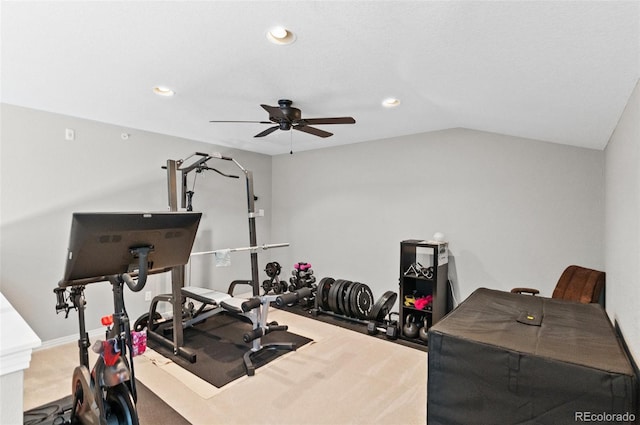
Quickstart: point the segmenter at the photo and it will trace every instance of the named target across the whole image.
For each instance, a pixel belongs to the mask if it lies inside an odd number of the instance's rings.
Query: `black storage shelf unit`
[[[422,327],[426,318],[427,329],[440,320],[446,314],[447,304],[448,258],[448,244],[444,242],[435,242],[414,239],[401,241],[399,291],[399,319],[398,323],[400,337],[413,342],[426,345],[426,342],[418,337],[412,338],[405,336],[404,327],[408,317],[412,316],[417,325]],[[433,296],[432,303],[419,310],[412,305],[405,305],[405,296],[412,296],[416,299],[429,295]],[[423,271],[428,270],[427,276],[419,274],[418,269]]]

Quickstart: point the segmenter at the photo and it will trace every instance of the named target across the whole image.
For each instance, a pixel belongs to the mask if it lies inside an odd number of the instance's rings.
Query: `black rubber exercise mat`
[[[136,381],[136,387],[138,394],[137,409],[140,424],[161,424],[184,425],[191,425],[189,422],[139,381]],[[53,425],[63,421],[68,423],[73,401],[71,395],[64,398],[24,412],[24,425]]]
[[[195,326],[187,328],[183,332],[184,346],[196,354],[196,362],[192,363],[181,357],[173,354],[170,349],[150,339],[147,346],[151,348],[202,379],[219,388],[234,380],[247,374],[243,358],[244,354],[252,348],[252,343],[245,343],[242,336],[253,329],[251,324],[231,315],[224,313],[220,313]],[[268,334],[262,338],[262,344],[279,343],[293,343],[297,349],[313,340],[287,331],[276,331]],[[256,369],[290,351],[276,350],[261,350],[252,356]],[[172,338],[171,332],[165,332],[168,339]]]

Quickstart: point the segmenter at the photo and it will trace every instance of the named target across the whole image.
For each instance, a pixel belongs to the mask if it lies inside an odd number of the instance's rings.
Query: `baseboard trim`
[[[43,341],[41,345],[32,351],[38,351],[74,342],[77,342],[79,338],[77,334],[72,334],[74,335],[70,335],[46,341]],[[93,330],[88,331],[89,336],[90,340],[104,335],[104,328],[98,328]]]
[[[42,342],[42,343],[39,347],[34,349],[33,351],[38,351],[78,341],[78,334],[74,334],[66,336]],[[105,328],[103,326],[102,328],[98,328],[88,331],[89,337],[91,339],[99,338],[100,337],[104,337]],[[164,319],[171,319],[172,316],[170,311],[165,312],[159,312]],[[133,321],[131,326],[133,327]]]

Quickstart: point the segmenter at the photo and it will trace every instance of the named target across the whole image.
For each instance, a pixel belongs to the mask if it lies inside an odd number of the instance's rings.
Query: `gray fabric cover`
[[[427,387],[427,421],[429,425],[518,424],[580,424],[580,414],[634,414],[637,418],[637,377],[604,310],[597,304],[583,304],[535,296],[515,294],[481,288],[477,290],[455,310],[429,329],[428,382]]]

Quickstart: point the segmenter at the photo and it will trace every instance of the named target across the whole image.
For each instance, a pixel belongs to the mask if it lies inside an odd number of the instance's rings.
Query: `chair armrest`
[[[516,293],[520,294],[525,293],[533,295],[539,294],[539,290],[531,288],[517,287],[518,288],[513,288],[511,291],[511,293]]]

